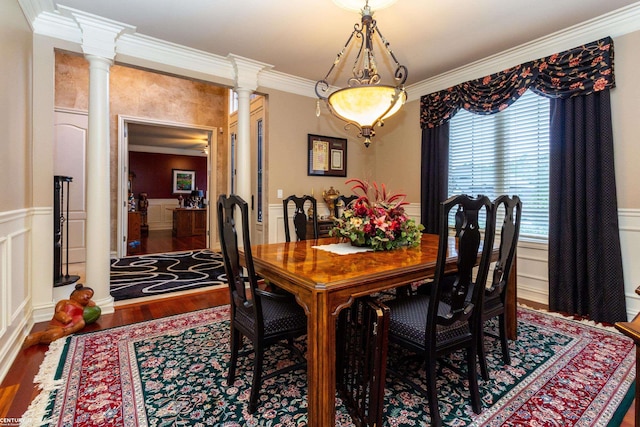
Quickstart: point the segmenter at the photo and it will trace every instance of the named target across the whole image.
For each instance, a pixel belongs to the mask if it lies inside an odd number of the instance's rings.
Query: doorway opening
[[[215,245],[215,233],[210,233],[211,225],[215,224],[214,211],[209,202],[215,195],[216,181],[212,168],[216,163],[217,128],[127,116],[118,116],[118,135],[120,151],[119,159],[118,228],[119,232],[117,254],[118,258],[130,255],[210,248]],[[189,228],[183,224],[187,215],[191,222]]]

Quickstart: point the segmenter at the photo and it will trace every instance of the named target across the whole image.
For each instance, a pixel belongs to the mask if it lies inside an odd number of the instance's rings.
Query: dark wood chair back
[[[318,233],[317,208],[317,203],[314,197],[307,195],[300,197],[292,195],[283,200],[283,206],[285,226],[285,236],[286,242],[290,242],[291,238],[289,222],[289,206],[292,201],[295,207],[293,215],[293,221],[296,238],[297,240],[318,239]],[[307,230],[307,224],[308,220],[312,220],[312,235],[308,235]],[[308,218],[304,208],[312,207],[313,213],[312,218]]]
[[[437,325],[446,326],[478,316],[482,305],[483,289],[486,283],[491,260],[491,255],[495,231],[493,208],[491,201],[485,195],[472,198],[463,194],[449,198],[441,204],[439,236],[439,249],[434,281],[435,285],[431,289],[428,325],[427,329],[430,336],[435,339],[438,329]],[[453,274],[445,270],[446,262],[449,255],[449,239],[451,227],[449,223],[449,213],[455,208],[456,228],[457,271]],[[481,257],[478,264],[478,254],[481,249]],[[477,264],[478,268],[474,276],[474,269]]]
[[[415,370],[403,373],[395,367],[389,367],[389,371],[419,392],[427,395],[432,426],[440,426],[442,422],[438,408],[438,399],[436,383],[436,362],[439,357],[464,348],[467,354],[467,378],[473,411],[480,414],[481,408],[476,363],[478,342],[480,335],[483,296],[491,260],[495,230],[495,221],[492,202],[485,196],[471,197],[461,195],[450,198],[440,204],[439,244],[434,280],[428,287],[428,293],[388,301],[391,314],[389,333],[389,340],[423,356],[426,373],[427,393],[414,382]],[[446,269],[447,259],[453,256],[457,258],[457,270],[453,272]],[[454,224],[449,223],[450,215],[455,209]],[[454,245],[449,240],[452,235],[456,236]]]
[[[509,283],[516,283],[509,280],[513,270],[519,236],[522,211],[522,202],[518,196],[512,196],[502,195],[495,199],[493,203],[496,218],[503,218],[500,234],[499,255],[494,267],[492,279],[484,294],[482,321],[483,323],[493,318],[498,317],[499,336],[502,349],[504,364],[510,364],[510,356],[506,320],[506,301]],[[484,343],[484,331],[481,327],[481,335],[478,350],[481,370],[484,378],[489,378],[486,362],[486,357]]]
[[[498,294],[502,296],[503,301],[509,277],[514,263],[517,245],[519,238],[522,210],[522,202],[518,196],[513,196],[501,195],[493,201],[496,218],[503,218],[500,234],[499,249],[499,257],[494,267],[492,280],[490,285],[487,289],[486,297],[491,297]]]
[[[231,299],[231,319],[236,318],[236,311],[241,310],[244,316],[248,316],[255,320],[257,326],[247,333],[251,335],[255,334],[255,330],[262,330],[262,312],[260,298],[256,298],[255,292],[258,288],[257,279],[254,269],[250,243],[248,205],[241,197],[232,194],[227,197],[223,194],[219,197],[217,205],[218,215],[218,226],[220,237],[221,250],[223,257]],[[240,263],[238,237],[236,229],[237,225],[241,226],[247,277],[243,273],[243,268]]]
[[[292,295],[282,295],[270,293],[260,289],[254,267],[251,249],[248,206],[244,200],[236,195],[220,195],[217,203],[218,225],[221,249],[230,292],[230,309],[231,355],[227,379],[227,385],[233,384],[239,351],[243,344],[243,336],[251,341],[255,355],[253,370],[253,378],[249,403],[249,412],[256,412],[258,397],[263,381],[276,375],[305,366],[305,361],[301,351],[293,345],[293,339],[306,334],[306,313],[295,301]],[[262,373],[263,354],[266,347],[286,341],[293,359],[297,355],[300,361],[275,370],[266,375]],[[238,224],[241,225],[245,273],[240,258],[237,228]]]

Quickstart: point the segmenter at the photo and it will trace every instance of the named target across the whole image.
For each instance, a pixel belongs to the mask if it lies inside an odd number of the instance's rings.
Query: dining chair
[[[389,366],[388,371],[393,377],[399,378],[427,398],[432,425],[439,426],[443,424],[438,407],[438,391],[436,387],[436,361],[440,357],[465,348],[467,359],[467,377],[473,412],[481,413],[481,406],[476,365],[478,337],[480,333],[483,292],[490,264],[495,229],[492,201],[484,195],[474,198],[464,195],[452,196],[440,204],[439,244],[434,279],[427,294],[418,294],[385,302],[390,310],[389,341],[403,347],[418,356],[426,371],[426,391],[412,380],[416,375],[416,370],[402,372],[403,366]],[[457,237],[449,239],[456,226],[449,226],[449,214],[454,208],[460,221]],[[450,275],[445,269],[447,257],[456,256],[457,271]],[[476,264],[478,268],[474,281],[473,275]],[[472,287],[471,298],[466,297]],[[481,250],[480,263],[476,261]]]
[[[307,330],[307,319],[303,309],[290,295],[283,295],[267,292],[259,288],[252,257],[247,203],[237,195],[222,195],[218,197],[217,207],[220,242],[230,294],[230,345],[231,355],[227,378],[227,387],[234,383],[239,352],[244,336],[251,342],[254,355],[253,376],[248,409],[250,413],[255,412],[261,387],[264,381],[277,375],[306,366],[306,360],[298,348],[293,345],[293,340],[306,334]],[[292,360],[298,358],[298,363],[291,362],[285,367],[275,370],[263,376],[264,349],[280,343],[291,351]],[[246,275],[240,261],[236,219],[234,215],[236,211],[240,213],[239,223],[241,227]]]
[[[383,425],[384,406],[384,394],[386,375],[387,345],[388,335],[389,309],[382,303],[368,296],[355,299],[351,306],[340,311],[338,317],[336,335],[336,387],[338,395],[349,413],[354,424],[359,427],[374,427]]]
[[[334,213],[333,211],[334,218],[340,218],[342,213],[349,205],[354,200],[358,199],[358,195],[340,195],[335,199],[334,206]]]
[[[295,208],[293,215],[293,221],[296,237],[298,241],[310,238],[317,239],[318,235],[317,204],[316,200],[313,196],[305,195],[301,197],[292,195],[283,200],[283,206],[285,226],[285,234],[286,242],[290,242],[291,240],[288,211],[290,203],[294,202]],[[312,236],[308,236],[307,226],[308,220],[312,220]],[[310,219],[305,212],[305,207],[308,206],[312,209],[313,214]]]
[[[498,259],[494,266],[492,279],[489,286],[485,287],[482,316],[483,323],[498,316],[498,327],[503,356],[503,360],[506,365],[510,365],[509,341],[508,343],[505,311],[509,280],[515,258],[521,221],[522,203],[518,196],[501,195],[493,201],[493,207],[496,218],[503,218],[499,241],[499,252]],[[484,379],[488,379],[484,341],[484,328],[481,326],[478,347],[478,353],[482,375]]]

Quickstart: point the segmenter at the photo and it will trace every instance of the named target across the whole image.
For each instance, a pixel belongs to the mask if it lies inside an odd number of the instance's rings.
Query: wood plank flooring
[[[140,255],[154,253],[160,253],[182,251],[201,249],[206,249],[206,235],[176,238],[172,236],[172,230],[152,230],[146,235],[141,237],[139,250],[134,253],[128,253],[128,255]]]

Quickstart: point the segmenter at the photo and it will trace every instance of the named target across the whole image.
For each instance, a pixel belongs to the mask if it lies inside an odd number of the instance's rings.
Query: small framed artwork
[[[308,176],[324,176],[347,177],[347,139],[308,134]]]
[[[172,193],[183,194],[189,194],[196,189],[196,172],[191,170],[172,169]]]

